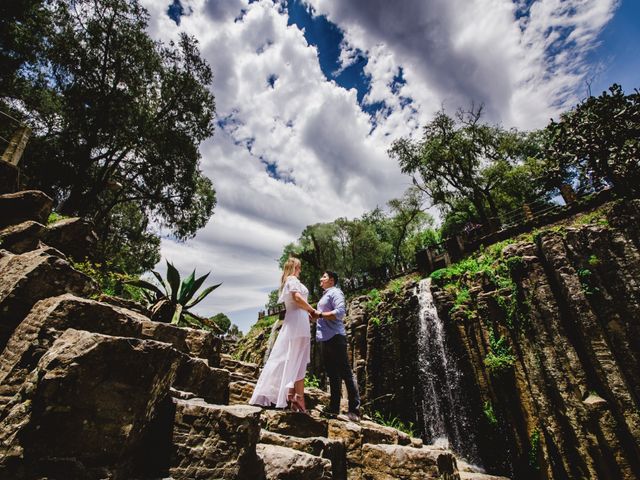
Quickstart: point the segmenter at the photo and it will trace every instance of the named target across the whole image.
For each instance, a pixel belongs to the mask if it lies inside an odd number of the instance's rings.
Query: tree
[[[22,168],[32,187],[41,189],[53,195],[62,214],[87,216],[95,220],[99,231],[109,232],[109,228],[102,228],[113,211],[126,204],[134,204],[146,217],[167,228],[179,239],[189,238],[210,219],[216,201],[212,183],[199,170],[199,144],[213,134],[214,99],[208,88],[212,78],[211,67],[200,57],[196,39],[183,34],[176,44],[165,45],[152,40],[147,33],[148,13],[136,0],[54,0],[46,7],[52,25],[40,43],[43,47],[37,59],[26,58],[17,73],[22,82],[31,82],[30,89],[21,98],[4,96],[3,101],[23,113],[24,120],[32,126],[34,133],[23,158]]]
[[[640,92],[636,89],[632,95],[625,95],[620,85],[614,84],[599,97],[590,97],[572,110],[562,115],[559,122],[551,121],[546,130],[550,138],[545,152],[549,167],[549,180],[556,188],[566,178],[571,176],[571,171],[575,172],[583,185],[598,186],[608,182],[624,195],[632,195],[640,193]]]
[[[275,289],[269,292],[268,301],[265,305],[265,309],[267,310],[276,308],[278,304],[279,293],[279,289]]]
[[[423,211],[424,207],[424,196],[422,191],[416,187],[410,187],[404,194],[402,198],[389,200],[388,205],[392,212],[393,238],[394,260],[394,267],[399,268],[403,261],[407,259],[407,254],[403,255],[402,248],[407,238],[417,232],[427,223],[432,224],[433,220],[430,216]],[[409,254],[413,256],[414,251]]]
[[[242,337],[243,335],[242,331],[240,331],[239,327],[235,324],[231,324],[231,325],[227,333],[227,335],[239,337]]]
[[[455,119],[446,114],[444,109],[437,113],[434,119],[424,127],[422,140],[414,141],[408,138],[401,138],[393,142],[389,152],[390,156],[399,162],[402,172],[412,175],[414,184],[429,196],[434,205],[439,206],[445,213],[453,209],[461,201],[467,201],[471,203],[482,224],[489,224],[489,217],[498,218],[500,213],[496,200],[495,191],[504,180],[504,173],[530,155],[535,151],[535,145],[529,142],[529,136],[514,130],[506,130],[501,127],[481,123],[482,107],[477,108],[472,107],[469,111],[459,110]]]
[[[209,318],[221,329],[222,333],[228,333],[231,326],[231,321],[228,316],[223,313],[219,313]]]

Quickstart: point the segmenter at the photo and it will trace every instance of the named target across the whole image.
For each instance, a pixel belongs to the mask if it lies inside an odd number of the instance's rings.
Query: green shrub
[[[367,295],[369,300],[366,302],[365,306],[366,310],[371,311],[375,310],[382,300],[380,292],[376,289],[372,289]]]
[[[47,224],[51,224],[64,219],[70,218],[70,217],[60,214],[54,211],[52,211],[49,215],[47,220]]]
[[[537,428],[533,430],[530,436],[529,461],[529,466],[536,470],[539,470],[539,466],[538,459],[540,448],[540,433]]]
[[[304,381],[305,388],[319,388],[320,386],[320,379],[316,376],[312,374],[308,374],[305,378],[305,383]]]
[[[490,401],[486,401],[483,406],[483,410],[486,418],[490,425],[495,426],[498,424],[498,421],[495,415],[495,414],[492,403]]]
[[[370,318],[369,323],[373,324],[374,326],[378,327],[381,325],[381,321],[379,317],[375,317],[375,316]]]
[[[600,261],[598,257],[594,254],[591,254],[588,260],[588,264],[593,267],[599,266],[601,262]]]
[[[595,293],[599,292],[599,288],[593,286],[593,282],[592,277],[593,272],[590,270],[585,268],[581,268],[577,270],[578,277],[579,277],[582,289],[586,296],[590,296],[595,294]]]
[[[404,423],[397,417],[391,415],[387,416],[376,410],[372,415],[374,422],[384,426],[394,428],[407,434],[412,437],[416,436],[415,426],[413,422]]]
[[[451,309],[451,313],[461,309],[463,305],[468,303],[471,298],[470,293],[468,288],[464,287],[457,291],[456,299],[455,298],[453,307]]]
[[[404,285],[405,282],[401,279],[395,279],[390,282],[388,287],[389,289],[390,290],[396,294],[400,294],[403,289]]]
[[[511,347],[507,344],[507,340],[503,335],[497,340],[492,329],[490,329],[489,333],[490,351],[484,359],[484,363],[490,373],[496,376],[499,376],[510,370],[515,365],[515,358],[512,354]]]
[[[102,293],[113,296],[118,296],[136,301],[142,303],[147,303],[142,289],[126,283],[137,279],[137,277],[128,274],[115,271],[112,262],[98,263],[94,263],[87,260],[83,262],[73,262],[72,266],[77,270],[92,278],[98,285]]]

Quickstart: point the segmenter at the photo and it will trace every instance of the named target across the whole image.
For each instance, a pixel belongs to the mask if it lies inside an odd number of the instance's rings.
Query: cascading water
[[[421,410],[421,424],[424,441],[450,448],[471,462],[478,463],[478,458],[476,440],[472,424],[469,420],[468,409],[461,383],[463,374],[458,368],[456,360],[447,344],[444,326],[438,315],[431,292],[431,278],[421,280],[418,287],[419,313],[420,324],[418,341],[419,349],[419,371],[422,387]]]

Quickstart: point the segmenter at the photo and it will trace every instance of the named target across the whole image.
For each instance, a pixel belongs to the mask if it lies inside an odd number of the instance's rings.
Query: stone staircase
[[[427,446],[397,430],[366,421],[357,424],[337,419],[327,420],[319,416],[320,407],[328,402],[328,393],[310,388],[307,397],[310,415],[246,405],[259,374],[258,366],[221,354],[222,340],[212,333],[154,322],[146,316],[144,307],[106,296],[99,296],[94,281],[74,269],[66,256],[66,243],[77,245],[70,234],[50,234],[44,223],[52,208],[44,194],[19,192],[0,195],[0,371],[0,479],[196,479],[297,480],[354,479],[378,480],[397,479],[495,479],[459,462],[451,452]],[[46,244],[45,239],[68,239],[53,246]]]

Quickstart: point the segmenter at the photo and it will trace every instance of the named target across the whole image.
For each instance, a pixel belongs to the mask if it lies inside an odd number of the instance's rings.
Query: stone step
[[[305,438],[312,437],[328,437],[328,421],[306,414],[286,410],[264,409],[261,418],[261,424],[262,428],[277,433]]]
[[[209,403],[218,404],[229,404],[229,372],[224,369],[210,367],[206,361],[188,356],[184,355],[177,371],[175,380],[172,386],[178,390],[192,393]]]
[[[408,480],[419,480],[449,478],[453,480],[457,471],[455,467],[455,458],[449,453],[441,453],[435,460],[426,449],[417,449],[409,446],[365,443],[362,447],[362,454],[360,467],[364,477],[379,480],[388,480],[401,478]]]
[[[0,228],[4,228],[11,225],[15,225],[30,220],[32,220],[45,225],[52,210],[53,200],[43,192],[35,190],[25,190],[20,192],[4,194],[0,195]]]
[[[171,433],[172,437],[173,453],[170,460],[169,473],[174,480],[224,478],[243,478],[261,480],[264,476],[264,468],[260,459],[256,454],[256,446],[260,433],[260,408],[246,405],[241,406],[213,405],[198,399],[186,400],[172,399],[175,411]]]
[[[260,443],[287,447],[330,460],[331,464],[332,480],[346,480],[347,476],[345,449],[343,443],[337,440],[331,440],[324,437],[315,437],[303,438],[271,432],[263,429],[262,428],[260,438]]]
[[[297,450],[278,445],[262,444],[258,444],[256,448],[257,455],[264,461],[264,469],[267,480],[286,480],[290,479],[303,480],[332,480],[331,467],[331,462],[327,459],[316,456]]]
[[[497,476],[476,472],[472,472],[460,471],[459,474],[461,480],[511,480],[507,477]]]
[[[230,371],[243,376],[237,380],[252,381],[257,381],[260,373],[260,367],[254,363],[244,362],[233,358],[227,354],[223,354],[220,358],[220,366]]]
[[[255,383],[244,381],[231,381],[229,384],[229,405],[244,404],[248,404],[251,397],[253,393],[255,387]]]

